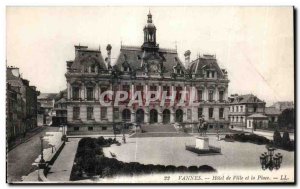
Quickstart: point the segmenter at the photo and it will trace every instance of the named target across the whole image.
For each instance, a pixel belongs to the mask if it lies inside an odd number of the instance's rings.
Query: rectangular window
[[[214,93],[213,90],[210,90],[209,93],[209,101],[213,101],[213,97]]]
[[[219,91],[219,101],[223,101],[224,99],[224,91]]]
[[[114,118],[115,120],[119,119],[119,108],[114,108]]]
[[[102,87],[100,88],[101,94],[107,91],[108,87]],[[105,95],[104,97],[104,101],[107,102],[109,100],[108,95]]]
[[[220,108],[219,111],[219,118],[224,118],[224,108]]]
[[[236,106],[236,111],[239,112],[239,106]]]
[[[93,119],[94,119],[93,111],[93,107],[87,107],[87,118],[88,120]]]
[[[203,108],[198,108],[198,118],[200,118],[203,114]]]
[[[79,119],[80,117],[80,107],[73,107],[73,119]]]
[[[72,96],[73,100],[79,100],[80,97],[79,92],[79,87],[74,87],[72,88],[72,92],[73,98]]]
[[[157,86],[150,86],[150,91],[153,92],[157,92]],[[154,98],[155,96],[155,94],[151,94],[151,98]]]
[[[166,96],[170,96],[170,87],[168,86],[163,86],[163,92],[167,91],[165,92],[167,92],[166,95]]]
[[[93,127],[88,127],[88,131],[93,131]]]
[[[215,72],[213,71],[210,73],[212,74],[212,78],[216,77],[215,76]]]
[[[107,107],[101,107],[101,118],[102,120],[107,119]]]
[[[107,127],[102,127],[102,130],[107,130]]]
[[[74,131],[79,131],[79,127],[74,127]]]
[[[178,102],[181,98],[181,95],[182,87],[176,87],[176,99]]]
[[[240,106],[240,109],[242,113],[243,111],[243,106]]]
[[[198,90],[198,101],[202,101],[203,99],[203,91],[202,90]]]
[[[213,118],[213,114],[214,108],[209,108],[209,118]]]
[[[85,88],[87,89],[87,100],[93,100],[93,95],[94,97],[93,93],[93,89],[94,88],[90,87]]]
[[[209,78],[209,75],[210,71],[206,71],[206,77]]]

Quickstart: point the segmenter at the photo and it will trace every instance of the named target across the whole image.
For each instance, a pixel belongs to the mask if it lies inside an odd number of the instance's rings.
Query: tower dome
[[[142,47],[145,48],[150,48],[155,49],[159,47],[156,44],[156,28],[154,24],[152,22],[152,15],[149,10],[148,16],[147,14],[148,20],[147,18],[147,23],[144,28],[143,30],[144,32],[144,43]]]

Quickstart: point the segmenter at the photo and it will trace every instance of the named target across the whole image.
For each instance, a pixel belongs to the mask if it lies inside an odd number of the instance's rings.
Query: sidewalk
[[[12,150],[13,149],[17,146],[29,140],[30,138],[39,133],[44,129],[46,128],[43,126],[38,126],[36,127],[31,130],[27,132],[25,137],[21,136],[17,137],[14,142],[13,142],[10,144],[8,144],[8,151]]]
[[[59,130],[58,132],[46,132],[45,136],[43,137],[44,141],[43,157],[46,162],[50,160],[58,149],[62,142],[61,140],[62,134]],[[22,181],[27,183],[32,182],[37,182],[38,180],[38,173],[36,169],[34,172],[32,172],[26,176],[24,176],[22,177]],[[39,163],[41,158],[41,155],[39,155],[32,164],[33,165],[38,166]],[[52,146],[54,147],[51,147]]]
[[[50,182],[68,182],[70,178],[71,173],[75,157],[77,150],[78,143],[80,139],[81,138],[69,138],[69,142],[66,142],[64,148],[52,166],[47,176],[47,178],[49,181]]]

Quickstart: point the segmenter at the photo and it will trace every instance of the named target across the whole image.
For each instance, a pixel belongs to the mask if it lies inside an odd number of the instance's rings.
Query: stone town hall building
[[[227,105],[228,83],[227,72],[219,67],[215,56],[209,55],[199,56],[195,61],[190,61],[190,51],[185,51],[185,64],[180,60],[176,49],[168,49],[160,48],[156,40],[156,28],[152,21],[152,16],[149,12],[147,23],[143,29],[144,35],[144,43],[140,46],[121,46],[120,53],[113,66],[111,60],[111,45],[106,46],[107,56],[104,61],[103,55],[100,50],[92,50],[85,46],[75,46],[75,59],[71,61],[67,61],[67,73],[65,74],[67,82],[67,112],[68,134],[81,134],[109,132],[113,131],[113,123],[121,121],[162,126],[179,122],[183,122],[187,123],[198,122],[198,117],[203,116],[208,123],[210,128],[214,128],[217,124],[219,128],[228,127],[228,109]],[[180,96],[179,91],[186,91],[190,93],[184,98],[186,102],[193,93],[195,97],[194,101],[201,104],[197,106],[190,106],[187,102],[187,106],[169,106],[167,99],[165,105],[161,106],[160,102],[161,98],[148,104],[128,106],[128,102],[131,98],[135,91],[140,91],[144,100],[148,91],[155,91],[159,94],[166,90],[167,96],[175,96],[176,103]],[[102,105],[99,101],[100,95],[107,90],[115,91],[120,90],[129,92],[128,99],[116,105]],[[115,99],[106,96],[104,101],[112,101]]]

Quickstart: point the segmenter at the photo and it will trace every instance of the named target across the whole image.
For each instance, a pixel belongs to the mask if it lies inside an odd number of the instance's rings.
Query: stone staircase
[[[178,132],[174,126],[170,124],[153,124],[149,125],[141,125],[141,130],[131,135],[130,138],[135,138],[152,137],[183,137],[192,136],[190,135],[182,132]]]
[[[149,125],[143,125],[142,124],[141,129],[147,133],[177,133],[177,131],[173,125],[169,124],[164,124],[166,125],[162,124],[153,124]]]

